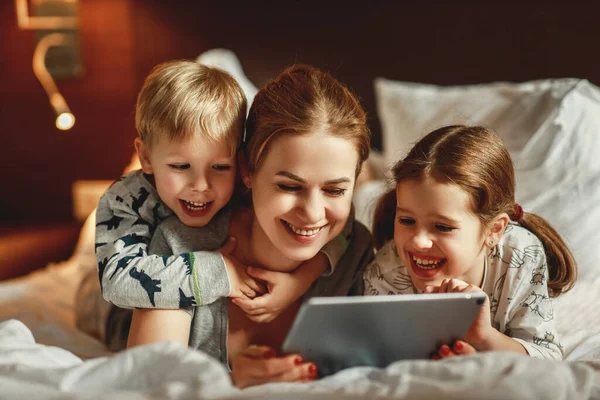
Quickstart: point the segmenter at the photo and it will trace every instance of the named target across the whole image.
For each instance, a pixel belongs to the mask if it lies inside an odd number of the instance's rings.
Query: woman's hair
[[[469,195],[471,210],[480,220],[483,226],[487,226],[499,214],[504,213],[537,236],[542,243],[546,254],[549,272],[548,288],[551,295],[556,296],[572,287],[576,278],[576,263],[571,253],[558,233],[542,218],[530,213],[523,213],[521,219],[515,199],[515,179],[513,165],[509,154],[499,137],[491,131],[483,127],[448,126],[433,131],[417,142],[405,158],[396,163],[393,169],[393,177],[396,185],[407,180],[421,181],[431,179],[439,183],[457,185]],[[380,199],[375,212],[373,229],[376,243],[378,248],[393,237],[396,202],[396,189],[395,187]]]
[[[137,99],[136,110],[136,128],[143,143],[150,148],[158,137],[163,137],[169,140],[180,140],[201,135],[212,141],[224,140],[230,145],[233,155],[239,146],[242,136],[247,104],[245,94],[235,79],[227,72],[191,61],[175,60],[157,65],[147,77]]]
[[[368,158],[370,147],[370,133],[366,120],[366,114],[356,98],[349,90],[329,74],[307,65],[296,65],[287,68],[275,79],[258,92],[250,109],[246,125],[245,145],[244,149],[249,171],[252,173],[258,169],[266,156],[270,145],[275,138],[288,134],[297,135],[319,132],[323,132],[331,136],[342,138],[353,142],[359,156],[359,160],[356,170],[356,177],[359,174],[363,163]]]

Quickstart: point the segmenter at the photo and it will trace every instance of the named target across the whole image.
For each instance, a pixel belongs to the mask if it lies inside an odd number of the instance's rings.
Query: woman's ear
[[[240,174],[243,182],[245,186],[249,189],[251,189],[252,184],[251,175],[249,171],[247,160],[245,156],[241,150],[238,154],[237,158]]]
[[[486,236],[486,240],[485,245],[491,248],[495,246],[499,241],[503,235],[504,231],[510,220],[509,216],[505,213],[501,213],[492,220],[488,226],[488,232]]]
[[[150,152],[148,148],[142,141],[139,137],[134,140],[134,146],[136,150],[141,166],[143,172],[147,174],[153,174],[152,167],[150,161]]]

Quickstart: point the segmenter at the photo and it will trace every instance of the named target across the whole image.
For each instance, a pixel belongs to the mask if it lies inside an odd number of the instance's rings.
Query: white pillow
[[[403,156],[420,137],[437,128],[452,124],[483,125],[492,129],[500,135],[512,156],[515,167],[517,185],[516,198],[525,210],[545,218],[563,237],[573,252],[579,265],[580,279],[590,280],[600,277],[600,208],[600,89],[586,80],[571,79],[541,80],[523,83],[495,83],[476,85],[444,87],[395,81],[377,78],[375,82],[375,93],[382,130],[385,163],[390,166]]]

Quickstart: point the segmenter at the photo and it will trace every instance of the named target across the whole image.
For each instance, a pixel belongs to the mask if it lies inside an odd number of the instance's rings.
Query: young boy
[[[246,110],[246,99],[235,79],[223,71],[189,61],[175,61],[158,65],[146,79],[138,97],[136,109],[136,127],[139,135],[134,143],[142,168],[124,176],[110,187],[100,200],[96,215],[96,253],[101,291],[107,301],[121,308],[183,308],[208,304],[227,296],[251,299],[266,292],[266,284],[248,275],[244,266],[218,251],[201,251],[171,256],[149,255],[147,249],[156,228],[164,219],[174,214],[187,226],[202,227],[198,234],[227,238],[228,205],[236,183],[236,150],[241,141]],[[285,279],[274,285],[269,285],[269,295],[262,303],[266,316],[251,316],[258,320],[270,320],[299,297],[316,278],[323,273],[326,262],[309,262],[310,268],[298,268],[293,280]],[[332,266],[336,264],[342,243],[338,240],[331,243],[327,256]]]

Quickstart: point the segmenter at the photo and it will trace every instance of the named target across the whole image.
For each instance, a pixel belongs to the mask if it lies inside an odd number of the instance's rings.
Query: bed
[[[261,398],[360,399],[383,398],[420,399],[585,399],[600,398],[600,264],[600,231],[593,222],[600,221],[600,141],[600,89],[585,79],[546,79],[515,83],[499,81],[473,85],[438,86],[374,76],[372,80],[382,151],[373,151],[354,197],[357,218],[370,227],[375,200],[388,186],[386,171],[420,136],[437,127],[452,123],[476,123],[488,125],[500,134],[514,159],[517,176],[517,199],[526,210],[547,218],[565,238],[573,251],[580,269],[578,282],[572,291],[558,298],[554,303],[565,360],[561,362],[538,360],[512,353],[487,353],[435,362],[426,360],[397,362],[385,369],[353,368],[309,384],[268,384],[240,391],[232,386],[224,369],[215,361],[200,352],[172,343],[160,343],[113,354],[101,342],[103,326],[96,314],[85,319],[85,309],[105,310],[102,305],[76,301],[76,292],[87,273],[96,268],[93,246],[94,216],[90,215],[81,229],[71,256],[65,260],[57,260],[27,275],[0,282],[0,397],[43,398],[126,398],[139,399],[162,398]],[[234,52],[223,49],[214,49],[200,54],[198,61],[227,69],[237,77],[250,99],[257,90]]]

